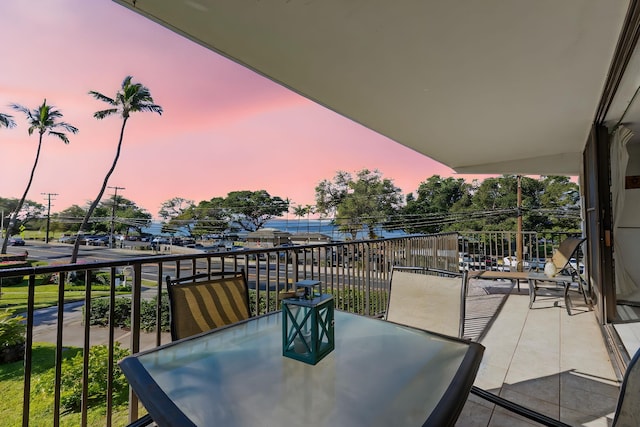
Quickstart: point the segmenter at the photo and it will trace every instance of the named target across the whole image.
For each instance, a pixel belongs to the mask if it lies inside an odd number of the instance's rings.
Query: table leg
[[[535,302],[536,296],[536,290],[537,286],[536,281],[535,279],[528,279],[529,291],[530,300],[529,309],[531,309],[534,302]]]

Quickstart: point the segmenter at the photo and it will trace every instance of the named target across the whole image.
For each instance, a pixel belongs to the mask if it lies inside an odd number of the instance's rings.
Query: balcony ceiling
[[[589,134],[628,7],[628,0],[486,0],[482,1],[406,0],[259,0],[114,0],[218,53],[228,57],[318,103],[462,173],[579,174],[582,150]],[[630,96],[626,94],[608,119],[615,123]],[[629,91],[638,86],[635,72]]]

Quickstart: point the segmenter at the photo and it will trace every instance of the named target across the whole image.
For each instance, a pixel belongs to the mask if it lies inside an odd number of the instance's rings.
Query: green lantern
[[[334,300],[332,295],[320,293],[320,281],[310,280],[296,281],[296,297],[282,299],[283,355],[309,364],[315,365],[335,348],[334,326]]]

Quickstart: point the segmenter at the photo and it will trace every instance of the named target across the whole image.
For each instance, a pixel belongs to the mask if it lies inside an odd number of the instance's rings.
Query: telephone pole
[[[522,200],[521,175],[517,175],[517,224],[516,247],[517,267],[517,271],[523,271],[523,235]]]
[[[113,239],[114,229],[115,215],[117,203],[117,194],[118,190],[125,190],[125,188],[123,187],[114,186],[110,186],[106,188],[114,189],[114,197],[112,207],[111,223],[110,238],[110,242],[109,247],[113,249],[113,243],[114,237]]]
[[[46,232],[45,243],[48,244],[49,242],[50,219],[50,212],[52,196],[56,196],[59,194],[57,193],[40,193],[43,195],[47,196],[48,203],[47,204],[47,213]]]

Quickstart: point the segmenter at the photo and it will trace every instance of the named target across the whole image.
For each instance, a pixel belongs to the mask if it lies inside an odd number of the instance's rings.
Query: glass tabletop
[[[141,372],[195,425],[254,426],[299,425],[330,426],[342,425],[357,426],[422,426],[443,399],[455,378],[467,376],[468,388],[473,381],[482,352],[481,345],[442,336],[380,320],[336,311],[335,316],[336,349],[314,366],[282,356],[281,313],[272,314],[133,356],[121,365],[130,381]],[[153,396],[137,389],[134,380],[132,386],[153,417]],[[466,396],[468,389],[466,385],[459,392]],[[474,360],[472,364],[465,363],[465,358]]]

